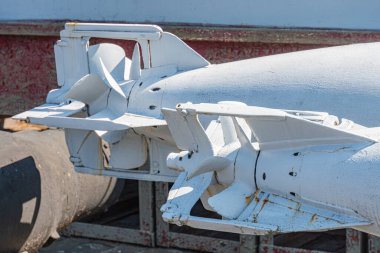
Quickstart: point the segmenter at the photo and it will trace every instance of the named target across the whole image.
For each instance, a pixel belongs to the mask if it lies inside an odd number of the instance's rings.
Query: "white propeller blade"
[[[105,82],[108,86],[109,87],[121,96],[121,97],[126,98],[125,94],[124,93],[121,88],[112,76],[106,68],[101,58],[99,59],[101,66],[102,74],[104,78]]]
[[[132,80],[137,80],[140,78],[141,74],[141,67],[140,54],[140,50],[138,42],[137,44],[136,42],[132,56],[132,60],[130,68],[129,79]]]
[[[88,74],[75,83],[67,93],[65,94],[66,98],[70,98],[75,100],[80,101],[86,104],[90,104],[101,96],[103,93],[107,92],[108,88],[102,80],[95,74]]]

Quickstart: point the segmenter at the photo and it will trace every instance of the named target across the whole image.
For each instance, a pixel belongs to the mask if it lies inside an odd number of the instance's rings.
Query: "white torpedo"
[[[132,179],[173,182],[167,201],[161,208],[163,217],[167,222],[199,228],[247,234],[283,233],[301,231],[320,231],[341,228],[352,228],[380,236],[380,127],[380,50],[380,43],[359,44],[298,52],[215,65],[211,64],[177,37],[153,25],[67,23],[55,48],[58,88],[49,92],[46,104],[15,116],[33,123],[64,128],[72,162],[78,172]],[[133,56],[129,59],[122,48],[112,43],[104,43],[90,46],[89,41],[93,37],[136,41]],[[190,211],[199,199],[204,207],[219,214],[222,219],[193,216]]]

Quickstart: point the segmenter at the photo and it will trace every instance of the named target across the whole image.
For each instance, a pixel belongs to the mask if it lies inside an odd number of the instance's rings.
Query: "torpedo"
[[[54,48],[59,88],[48,92],[45,104],[15,116],[14,118],[64,129],[71,160],[77,172],[130,179],[174,182],[166,202],[161,208],[163,219],[171,223],[205,229],[255,235],[304,231],[320,231],[342,228],[352,228],[380,236],[380,187],[378,183],[380,176],[380,116],[376,110],[380,105],[380,43],[369,43],[317,49],[264,57],[222,64],[211,64],[177,37],[154,25],[67,23]],[[136,41],[132,57],[128,58],[122,48],[113,43],[88,44],[93,37]],[[189,213],[199,199],[207,210],[218,213],[223,219],[199,217]],[[147,164],[148,170],[135,169]]]

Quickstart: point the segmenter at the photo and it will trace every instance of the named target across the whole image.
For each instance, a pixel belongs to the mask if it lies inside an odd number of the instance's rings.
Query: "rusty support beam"
[[[259,239],[259,248],[258,252],[261,253],[274,253],[278,252],[285,253],[328,253],[330,252],[322,251],[305,249],[286,247],[278,246],[274,245],[274,240],[273,236],[269,235],[265,236],[260,236]]]
[[[249,253],[258,252],[258,247],[259,243],[258,236],[244,235],[240,235],[240,246],[239,244],[240,251],[238,252],[243,253]]]
[[[139,199],[139,212],[140,222],[139,220],[140,226],[139,231],[143,232],[147,232],[150,234],[145,239],[144,245],[155,247],[155,210],[154,183],[147,181],[138,181]]]
[[[151,247],[155,247],[155,235],[154,228],[155,224],[154,215],[154,201],[153,182],[140,181],[138,182],[139,198],[139,222],[140,224],[139,229],[126,228],[80,222],[76,222],[70,225],[64,232],[65,236],[74,236],[106,240],[128,243],[137,244]]]
[[[137,244],[141,245],[150,246],[151,242],[147,243],[147,241],[152,237],[152,233],[147,231],[140,231],[135,229],[127,228],[123,228],[111,226],[95,224],[79,222],[74,222],[64,231],[64,235],[69,236],[78,237],[82,237],[95,239],[108,240],[117,242]]]
[[[376,253],[380,252],[380,238],[372,235],[368,235],[368,251],[365,252],[372,253]]]
[[[363,233],[356,230],[351,229],[347,229],[346,232],[346,253],[363,253],[367,252],[367,238],[366,234]]]

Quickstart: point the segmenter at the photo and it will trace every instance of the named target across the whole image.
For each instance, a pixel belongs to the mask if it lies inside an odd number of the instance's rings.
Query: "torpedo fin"
[[[168,122],[168,126],[171,133],[175,141],[178,148],[184,150],[192,151],[206,155],[206,154],[213,155],[213,148],[210,140],[205,131],[201,125],[198,118],[196,114],[182,114],[175,110],[164,108],[163,107],[162,112],[166,121]]]
[[[328,206],[324,206],[291,199],[272,194],[258,191],[255,195],[251,196],[249,204],[237,218],[233,219],[220,219],[197,217],[189,214],[193,202],[187,202],[187,199],[193,199],[200,194],[193,195],[189,193],[182,195],[186,197],[180,201],[175,198],[171,200],[161,208],[165,221],[179,225],[185,225],[196,228],[206,229],[243,234],[258,235],[297,232],[312,232],[371,225],[370,221],[347,209],[343,210]],[[240,208],[233,208],[233,204],[240,204],[236,201],[232,203],[220,203],[224,205],[230,205],[232,213]],[[247,197],[240,196],[245,202]],[[196,178],[191,179],[196,181]]]
[[[144,116],[127,113],[120,115],[116,115],[111,112],[104,110],[89,117],[84,118],[66,117],[62,115],[54,116],[56,115],[28,115],[28,119],[31,123],[56,127],[75,129],[90,130],[112,131],[121,130],[125,130],[131,128],[145,127],[154,126],[166,125],[166,121]]]
[[[54,104],[44,104],[27,111],[23,112],[12,117],[13,119],[20,120],[28,120],[28,118],[40,118],[52,116],[63,117],[71,116],[77,113],[81,112],[86,109],[86,105],[84,103],[77,101],[72,101],[71,103],[61,104],[60,105]]]
[[[331,144],[352,144],[366,142],[374,143],[379,140],[367,136],[361,132],[358,132],[342,129],[337,126],[327,125],[319,123],[314,120],[307,119],[312,112],[308,112],[308,117],[302,117],[302,111],[289,111],[262,107],[227,104],[209,104],[205,103],[197,104],[186,103],[177,105],[177,110],[182,110],[194,114],[202,114],[228,116],[242,118],[246,121],[259,145],[259,150],[265,150],[283,148],[292,148],[302,146],[328,145]],[[326,113],[313,112],[315,117],[326,117]]]
[[[277,230],[272,232],[284,233],[293,232],[302,232],[320,231],[370,225],[370,221],[362,217],[361,217],[351,210],[345,209],[339,209],[334,207],[302,200],[284,197],[274,194],[270,194],[262,191],[258,191],[251,197],[251,201],[249,205],[237,219],[237,221],[244,222],[251,224],[263,224],[276,226]]]

